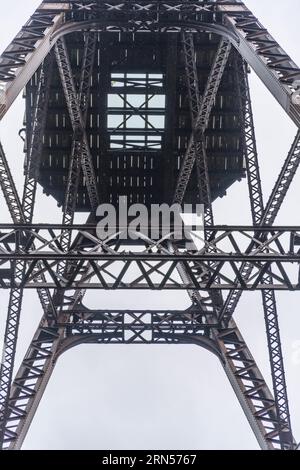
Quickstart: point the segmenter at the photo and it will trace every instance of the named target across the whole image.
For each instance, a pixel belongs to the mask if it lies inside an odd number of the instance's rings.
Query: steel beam
[[[33,185],[39,177],[39,170],[43,145],[43,138],[45,130],[48,108],[49,97],[53,71],[53,60],[54,58],[51,52],[45,59],[41,66],[40,71],[37,78],[38,82],[34,105],[32,110],[31,123],[30,121],[31,127],[30,133],[27,137],[28,144],[27,147],[27,153],[25,163],[25,173],[27,177],[26,185],[30,180],[34,180]],[[30,211],[26,218],[31,218]],[[24,213],[28,213],[26,209]]]
[[[280,444],[282,449],[288,449],[293,447],[293,437],[291,427],[288,399],[283,358],[275,294],[273,291],[264,290],[262,293],[262,299],[266,329],[270,362],[274,396],[278,425],[278,433]],[[240,59],[236,64],[236,69],[240,106],[240,110],[244,109],[245,116],[241,116],[244,132],[244,149],[246,162],[250,203],[252,216],[252,224],[257,225],[262,223],[264,211],[263,199],[255,136],[252,107],[247,76],[245,70],[243,61]],[[272,275],[268,275],[264,278],[266,283],[273,284]]]
[[[299,85],[300,75],[300,69],[290,57],[255,16],[246,6],[243,2],[236,1],[234,5],[224,2],[217,2],[217,9],[221,12],[225,13],[227,23],[233,30],[238,37],[238,42],[235,46],[245,60],[250,65],[261,80],[298,127],[300,127],[300,89]]]
[[[292,431],[289,407],[287,388],[285,375],[285,371],[281,341],[277,307],[276,303],[275,292],[270,290],[266,290],[262,292],[264,316],[266,326],[266,330],[271,372],[276,411],[278,423],[277,426],[277,430],[282,450],[294,448],[294,441]],[[266,278],[266,282],[273,282],[271,275]]]
[[[23,361],[17,373],[11,389],[10,394],[6,396],[7,404],[7,410],[3,430],[3,448],[8,449],[19,449],[23,442],[44,392],[53,371],[58,355],[57,350],[63,339],[66,329],[66,324],[69,320],[70,315],[73,311],[83,300],[85,289],[78,289],[68,295],[64,290],[60,291],[55,290],[53,296],[52,300],[55,304],[59,313],[59,324],[56,322],[49,323],[48,315],[45,313],[37,329]],[[80,276],[87,278],[90,270],[90,266],[85,266],[80,263]],[[74,241],[74,247],[81,243],[82,237],[79,233]],[[64,238],[64,226],[60,230],[61,237]],[[94,216],[89,216],[88,222],[94,222]],[[71,273],[64,273],[66,279]]]
[[[208,227],[198,239],[204,244],[201,250],[192,252],[185,248],[185,240],[174,240],[176,251],[169,249],[167,236],[161,241],[152,240],[143,233],[134,241],[119,239],[118,232],[106,240],[100,240],[95,233],[95,226],[74,226],[20,225],[17,230],[15,226],[0,224],[0,261],[3,268],[0,272],[0,279],[2,288],[17,287],[31,288],[44,287],[63,289],[82,288],[126,289],[131,288],[216,290],[214,289],[244,290],[263,289],[280,290],[299,290],[298,265],[300,258],[298,248],[300,227],[260,227],[257,235],[257,226],[245,227],[236,227],[216,226]],[[66,252],[61,247],[61,231],[70,230],[82,238],[80,244]],[[63,260],[76,262],[70,278],[61,278],[55,271],[55,267]],[[13,280],[12,269],[14,260],[26,261],[26,272],[21,284]],[[172,273],[183,262],[192,279],[190,284],[181,284]],[[248,279],[243,279],[239,272],[242,263],[248,263],[254,271]],[[83,280],[79,280],[82,262],[89,266],[91,273]],[[25,237],[31,239],[34,245],[19,249],[19,245]],[[137,269],[135,277],[129,276],[127,272],[130,266]],[[46,278],[45,282],[37,283],[36,274],[43,274]],[[264,278],[271,274],[274,282],[270,285]],[[122,253],[117,249],[122,246]]]
[[[208,201],[210,192],[207,187],[207,180],[208,176],[207,167],[207,162],[205,157],[206,153],[204,145],[203,135],[208,125],[209,118],[226,65],[229,55],[232,46],[226,41],[221,41],[220,45],[216,54],[215,58],[201,102],[202,103],[195,119],[194,117],[193,133],[191,137],[181,166],[174,197],[173,202],[181,204],[183,201],[187,186],[191,176],[197,154],[198,158],[201,179],[200,184],[203,199]]]
[[[293,181],[300,162],[300,131],[298,131],[275,185],[265,207],[261,221],[261,225],[265,224],[272,226],[278,214],[284,200]],[[239,289],[234,291],[230,292],[220,314],[220,320],[228,321],[233,315],[237,306],[242,293]],[[246,280],[250,277],[252,267],[243,264],[240,270],[241,277]]]
[[[189,98],[192,127],[193,150],[194,152],[193,160],[196,161],[199,202],[205,205],[205,213],[204,218],[206,224],[213,225],[213,221],[211,199],[211,194],[209,180],[208,165],[205,145],[204,140],[204,135],[200,132],[204,130],[197,127],[198,116],[201,114],[201,104],[202,98],[200,97],[196,61],[196,55],[194,47],[193,33],[182,32],[182,37],[185,60],[186,79]],[[179,179],[186,173],[185,164],[184,159],[180,172]],[[190,173],[184,192],[185,193],[187,185],[191,175]],[[206,95],[209,84],[203,98],[205,100]],[[184,194],[180,201],[183,202]],[[177,196],[175,190],[175,202]],[[190,166],[195,163],[190,162]],[[210,81],[210,76],[208,82]]]
[[[186,78],[189,98],[192,127],[193,148],[195,153],[195,157],[197,173],[198,201],[204,205],[204,220],[205,226],[212,226],[214,222],[213,215],[207,156],[206,152],[204,131],[207,127],[212,108],[211,106],[215,101],[221,78],[221,75],[216,64],[218,64],[221,56],[223,58],[222,63],[225,67],[224,53],[228,60],[230,49],[230,45],[224,45],[226,52],[223,50],[221,42],[215,57],[204,94],[203,98],[200,98],[197,70],[196,55],[194,47],[194,41],[192,33],[183,32],[182,36],[185,61]],[[211,297],[215,311],[218,311],[223,302],[222,296],[221,292],[215,291]],[[202,99],[206,110],[206,120],[205,117],[199,130],[198,120],[201,115],[201,109]],[[184,277],[181,273],[185,272],[185,267],[181,265],[179,272],[184,282]],[[194,272],[198,272],[199,266],[195,263],[193,269]],[[194,291],[190,295],[192,301],[194,298]],[[215,267],[212,263],[209,267],[213,270]],[[207,99],[210,94],[211,91],[211,100]],[[206,239],[211,235],[206,233]],[[209,252],[212,247],[208,247]],[[213,99],[213,92],[215,95]]]
[[[34,108],[33,125],[31,139],[31,143],[29,149],[22,204],[21,203],[2,147],[0,144],[0,183],[11,217],[16,224],[32,221],[36,189],[36,174],[34,177],[30,176],[30,172],[35,173],[31,166],[32,162],[37,160],[41,151],[41,144],[45,123],[51,75],[51,58],[46,61],[41,71],[35,109]],[[4,435],[4,428],[3,428],[8,410],[8,399],[11,383],[16,351],[18,333],[23,295],[23,288],[16,287],[11,290],[9,301],[4,343],[3,360],[1,363],[0,380],[0,404],[1,408],[0,413],[0,441],[2,446]],[[48,289],[39,288],[38,293],[43,309],[46,314],[48,319],[55,317],[55,309]],[[16,260],[12,269],[12,275],[21,283],[26,269],[25,261],[20,260]],[[36,281],[46,281],[42,273],[39,277],[36,271],[39,271],[38,265],[34,271]],[[48,73],[45,79],[45,71]]]
[[[45,60],[42,65],[38,79],[38,85],[32,117],[32,126],[30,135],[28,136],[29,142],[25,163],[25,178],[22,201],[22,205],[23,217],[27,223],[32,223],[37,187],[41,157],[43,145],[43,140],[45,129],[52,76],[53,64],[53,57],[51,53]]]
[[[286,159],[267,203],[265,209],[261,222],[264,225],[273,225],[286,196],[291,185],[293,181],[300,164],[300,131],[299,129]]]
[[[0,120],[2,119],[14,101],[36,71],[51,49],[51,36],[56,29],[63,22],[63,13],[69,10],[70,6],[70,2],[42,2],[30,18],[0,57]]]
[[[72,225],[76,208],[76,203],[80,174],[82,157],[83,139],[75,133],[74,133],[68,176],[65,195],[65,200],[63,210],[63,216],[62,221],[63,225]],[[95,33],[87,33],[85,36],[85,43],[81,70],[79,92],[79,97],[80,109],[82,116],[84,129],[86,126],[88,109],[90,98],[91,79],[93,70],[97,38]],[[69,251],[71,240],[71,231],[66,231],[62,233],[61,245],[64,251]],[[63,262],[58,266],[58,271],[62,276],[67,265]]]
[[[56,58],[59,70],[70,117],[74,134],[76,139],[76,143],[80,146],[75,150],[81,154],[81,164],[90,201],[92,210],[95,211],[99,204],[98,189],[93,163],[92,157],[89,146],[82,113],[80,107],[80,103],[78,99],[75,86],[69,58],[64,38],[60,38],[55,45]]]
[[[84,294],[83,290],[78,290],[68,296],[63,292],[60,301],[60,312],[59,319],[61,326],[56,323],[50,326],[46,315],[44,314],[15,377],[8,400],[8,413],[5,422],[4,440],[3,445],[5,449],[20,449],[52,373],[54,368],[57,357],[57,351],[65,333],[65,324],[69,318],[68,314],[81,302]],[[89,272],[85,272],[81,275],[85,275]],[[57,296],[56,292],[53,297]]]
[[[191,309],[182,312],[174,311],[118,311],[114,312],[106,311],[90,311],[80,306],[70,310],[69,316],[77,316],[76,321],[58,324],[56,329],[40,325],[16,377],[10,403],[10,409],[11,413],[6,432],[6,446],[12,449],[20,448],[41,397],[59,355],[68,349],[82,343],[112,343],[133,343],[143,344],[150,341],[146,334],[146,330],[152,332],[155,343],[162,344],[183,343],[187,342],[198,344],[215,352],[220,359],[233,385],[237,384],[240,389],[236,391],[262,448],[271,449],[278,447],[278,440],[274,432],[274,402],[265,382],[235,324],[232,322],[230,329],[216,330],[217,325],[207,323],[204,315],[197,312],[195,304]],[[176,333],[176,326],[179,321],[182,330],[188,331],[189,335]],[[205,328],[208,335],[206,341],[203,333]],[[210,334],[215,328],[216,339]],[[146,315],[151,315],[152,320],[145,320]],[[127,325],[123,319],[127,315]],[[63,333],[57,332],[60,327]],[[218,354],[221,347],[222,355]]]
[[[8,402],[8,411],[4,435],[3,448],[19,448],[23,441],[49,379],[55,364],[54,360],[54,356],[61,338],[63,330],[54,326],[50,328],[45,315],[41,321],[13,382]]]
[[[255,226],[261,223],[264,210],[262,188],[259,167],[258,156],[254,126],[254,122],[253,115],[247,71],[247,67],[244,61],[241,57],[235,57],[235,64],[234,62],[239,107],[240,111],[240,120],[243,133],[243,145],[247,172],[247,176],[249,195],[252,217],[252,222]]]
[[[235,322],[231,319],[227,328],[216,329],[214,334],[217,339],[226,359],[224,365],[224,369],[250,425],[262,450],[282,449],[283,445],[285,449],[295,449],[295,445],[294,441],[291,442],[289,434],[286,443],[280,431],[280,424],[276,410],[275,400],[248,347]]]
[[[2,358],[0,369],[0,443],[2,447],[4,436],[4,428],[7,417],[8,409],[8,400],[10,392],[16,349],[19,326],[20,315],[23,295],[23,289],[16,288],[11,290],[9,301],[7,318],[4,338]],[[10,213],[15,223],[24,222],[22,208],[16,188],[13,182],[13,180],[3,148],[0,142],[0,184]],[[23,276],[23,271],[25,267],[23,262],[20,262],[15,265],[13,274],[21,281]]]
[[[218,312],[215,308],[213,296],[210,291],[211,303],[208,302],[208,298],[204,297],[202,292],[189,290],[188,293],[195,307],[202,315],[206,315],[207,323],[211,325],[210,333],[210,337],[216,341],[219,349],[223,353],[220,357],[222,365],[250,425],[256,437],[261,449],[268,450],[279,449],[281,446],[280,436],[278,432],[278,419],[275,410],[275,403],[271,393],[250,351],[234,321],[230,319],[230,325],[227,327],[222,326],[214,328],[213,324],[218,316]],[[184,284],[191,283],[191,276],[185,265],[180,264],[177,269]]]
[[[190,108],[192,127],[194,128],[197,119],[201,104],[201,100],[199,92],[198,75],[197,71],[196,56],[193,34],[189,32],[183,31],[181,36],[182,38],[183,49],[184,53],[186,78],[188,94],[189,98]]]
[[[293,142],[287,157],[272,191],[264,210],[259,222],[260,210],[258,214],[256,218],[261,225],[273,225],[294,178],[300,163],[300,130],[299,130]],[[224,319],[225,322],[232,317],[242,294],[242,291],[237,290],[230,292],[222,310],[220,319]],[[243,278],[245,279],[249,278],[251,274],[251,268],[244,264],[240,272]],[[259,200],[260,199],[253,194],[253,201],[256,200],[256,207]],[[260,184],[258,181],[254,182],[254,187],[258,188]]]
[[[192,309],[185,311],[89,311],[81,306],[65,311],[65,316],[55,328],[47,326],[44,319],[40,324],[15,378],[10,399],[10,413],[6,428],[5,441],[5,448],[20,449],[43,393],[52,373],[58,357],[69,348],[84,343],[134,343],[141,344],[148,343],[167,344],[192,343],[202,346],[219,356],[219,352],[214,341],[205,335],[205,329],[209,330],[209,326],[202,323],[205,319]],[[70,317],[77,315],[76,322],[70,321]]]
[[[36,70],[51,48],[51,39],[63,20],[63,12],[73,11],[73,24],[61,34],[76,30],[76,22],[83,24],[77,27],[82,29],[97,28],[95,29],[107,28],[112,22],[115,30],[155,30],[160,31],[162,27],[167,30],[168,26],[173,31],[177,28],[179,33],[182,26],[188,27],[194,31],[208,31],[218,33],[230,40],[244,58],[252,67],[269,90],[296,124],[300,127],[300,113],[298,84],[300,77],[300,70],[284,50],[261,24],[249,9],[242,2],[236,1],[170,2],[166,1],[162,5],[155,2],[145,4],[143,1],[135,2],[135,9],[130,9],[127,2],[121,5],[113,2],[105,3],[92,2],[83,7],[82,2],[67,2],[50,0],[41,4],[29,21],[0,58],[0,78],[2,79],[1,118]],[[217,13],[221,16],[212,15],[207,23],[199,21],[199,14]],[[124,22],[117,23],[113,20],[115,12],[124,12]],[[165,17],[171,10],[174,20],[171,25],[166,24]],[[87,13],[95,15],[89,24],[86,20]],[[97,21],[94,17],[102,19],[102,23],[97,26]],[[106,18],[106,24],[103,24],[103,18]]]
[[[15,224],[23,222],[24,221],[22,217],[22,208],[21,204],[13,179],[1,142],[0,143],[0,181],[1,189],[3,193],[9,212]]]
[[[235,323],[231,321],[230,327],[226,329],[218,329],[214,323],[202,325],[203,314],[197,313],[197,308],[194,304],[192,311],[147,312],[125,311],[110,312],[104,311],[92,312],[79,307],[74,309],[72,313],[80,317],[74,322],[60,323],[55,330],[41,323],[18,372],[15,379],[10,401],[10,414],[6,430],[5,448],[20,449],[43,393],[59,356],[70,348],[83,343],[129,343],[144,344],[149,341],[158,344],[194,343],[206,348],[215,353],[219,358],[230,381],[261,447],[265,449],[281,448],[276,430],[277,424],[274,401],[265,381]],[[177,322],[188,334],[176,332]],[[143,320],[143,315],[152,315],[152,322]],[[124,316],[128,317],[128,328],[124,322]],[[152,341],[145,331],[154,335]],[[205,327],[207,336],[202,334]]]

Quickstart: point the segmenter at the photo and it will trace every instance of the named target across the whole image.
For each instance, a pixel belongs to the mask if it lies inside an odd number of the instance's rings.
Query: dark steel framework
[[[4,116],[19,93],[26,85],[32,104],[27,108],[25,178],[23,198],[19,198],[2,145],[0,145],[0,183],[13,223],[0,225],[0,287],[11,290],[0,379],[0,436],[3,449],[17,449],[21,447],[58,357],[66,350],[83,343],[191,343],[200,345],[218,356],[259,444],[264,449],[296,449],[296,443],[292,433],[275,295],[275,290],[300,290],[299,260],[300,227],[277,227],[273,225],[300,162],[300,130],[297,135],[267,203],[263,201],[247,72],[249,63],[295,124],[300,127],[300,69],[241,1],[127,1],[75,0],[67,2],[50,0],[42,3],[0,58],[0,118]],[[122,101],[122,109],[104,105],[100,98],[100,138],[106,140],[104,112],[121,117],[121,124],[110,130],[112,136],[117,128],[119,137],[112,140],[111,148],[132,149],[136,152],[164,152],[164,169],[171,166],[175,107],[149,105],[153,95],[165,93],[168,104],[176,101],[176,72],[182,64],[178,63],[178,43],[183,57],[184,94],[189,98],[185,144],[172,195],[167,180],[161,181],[164,196],[161,201],[185,203],[192,178],[197,182],[189,194],[205,207],[205,226],[199,237],[200,248],[185,249],[185,237],[176,241],[172,236],[153,239],[137,231],[135,243],[121,239],[122,228],[116,227],[115,235],[101,241],[97,236],[95,211],[99,202],[105,198],[88,131],[91,121],[89,110],[94,100],[94,70],[99,57],[97,45],[105,37],[132,37],[143,32],[150,38],[166,37],[167,57],[166,71],[130,71],[125,68],[111,76]],[[253,226],[247,227],[216,226],[213,221],[211,167],[207,143],[209,128],[226,73],[231,79],[236,95],[237,106],[230,110],[238,124],[237,144],[245,161]],[[71,144],[64,184],[62,225],[32,224],[36,189],[42,170],[41,165],[53,102],[51,83],[54,67],[58,70],[59,82],[69,116]],[[169,289],[186,290],[191,298],[191,307],[185,311],[165,310],[90,310],[84,306],[83,300],[86,289]],[[272,395],[232,316],[243,290],[261,290],[273,384]],[[13,381],[12,379],[23,293],[24,288],[37,289],[44,315]],[[202,86],[197,44],[201,35],[219,37],[206,79]],[[75,33],[83,35],[82,54],[77,64],[78,72],[73,72],[74,60],[69,56],[68,35]],[[84,181],[85,205],[91,212],[86,225],[74,225],[74,214],[82,202],[78,198]],[[137,139],[138,129],[128,130],[127,123],[133,115],[145,121]],[[138,94],[140,89],[147,98],[137,107],[130,102],[130,90]],[[149,119],[152,114],[167,119],[165,128],[155,128]],[[106,82],[106,93],[115,86]],[[47,174],[56,178],[50,167]],[[231,176],[231,183],[241,176]],[[164,138],[162,147],[157,143]]]

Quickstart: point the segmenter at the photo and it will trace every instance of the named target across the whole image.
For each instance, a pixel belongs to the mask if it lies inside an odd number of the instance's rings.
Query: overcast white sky
[[[84,345],[70,351],[60,358],[24,444],[25,449],[253,449],[259,448],[218,360],[210,353],[195,346]],[[264,193],[267,199],[295,135],[296,128],[252,72],[251,84]],[[300,378],[300,357],[295,353],[300,341],[299,293],[282,293],[277,295],[294,433],[300,441],[300,407],[299,402]],[[247,0],[247,5],[295,60],[300,64],[299,31],[300,4],[298,0]],[[235,317],[260,367],[271,385],[260,293],[249,293],[243,295]],[[130,308],[134,307],[153,308],[185,308],[190,303],[184,294],[152,293],[146,292],[137,296],[122,292],[106,293],[101,292],[86,295],[86,304],[93,308]],[[0,136],[6,152],[21,194],[23,156],[22,145],[17,133],[22,126],[24,107],[20,97],[0,125]],[[233,185],[226,197],[214,203],[216,223],[251,224],[246,181]],[[13,9],[6,0],[0,0],[6,6],[1,8],[0,29],[0,50],[4,49],[28,17],[39,4],[39,0],[15,0]],[[40,318],[41,309],[34,293],[26,292],[21,324],[17,362],[20,362]],[[300,215],[298,207],[300,178],[298,174],[278,219],[277,224],[300,225]],[[39,191],[35,221],[43,222],[60,221],[61,214],[51,198],[47,198]],[[0,292],[2,311],[0,320],[2,331],[5,324],[7,292]],[[0,200],[0,222],[10,222],[9,217],[1,193]]]

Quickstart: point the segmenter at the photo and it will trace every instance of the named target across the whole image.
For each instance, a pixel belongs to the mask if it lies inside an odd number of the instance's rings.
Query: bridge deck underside
[[[128,33],[98,33],[97,43],[86,129],[94,165],[101,201],[116,203],[119,195],[126,195],[131,203],[139,202],[148,205],[154,203],[171,202],[180,168],[192,131],[182,43],[179,33],[154,34],[141,32],[136,34]],[[212,199],[225,195],[227,188],[244,176],[244,163],[239,108],[236,91],[237,86],[233,65],[235,50],[233,50],[227,65],[211,116],[205,138],[208,160]],[[63,202],[68,173],[73,134],[58,70],[54,67],[40,169],[39,180],[45,191],[56,199],[60,206]],[[203,93],[220,39],[212,34],[200,33],[194,37],[200,94]],[[77,86],[79,87],[82,56],[84,48],[84,33],[77,33],[66,36],[72,68]],[[27,135],[30,136],[31,114],[37,88],[38,71],[26,87],[26,113]],[[89,211],[89,200],[82,175],[78,193],[76,211]],[[184,201],[196,203],[196,175],[192,176]]]

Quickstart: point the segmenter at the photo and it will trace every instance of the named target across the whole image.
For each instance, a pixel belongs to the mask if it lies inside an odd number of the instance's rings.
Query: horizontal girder
[[[300,126],[300,113],[298,83],[300,76],[300,69],[241,1],[222,0],[215,2],[210,1],[180,2],[173,1],[159,2],[150,2],[141,0],[137,2],[129,1],[121,3],[117,0],[106,2],[94,1],[68,2],[51,0],[43,2],[20,32],[0,57],[0,117],[1,119],[52,47],[57,38],[67,33],[85,29],[132,32],[142,31],[159,32],[171,31],[180,33],[183,26],[193,31],[203,31],[219,34],[230,40],[256,72],[293,121]],[[67,13],[65,24],[61,27],[64,20],[64,13]]]
[[[217,353],[218,348],[208,341],[211,329],[218,326],[217,324],[208,324],[205,317],[196,307],[181,311],[175,310],[163,311],[165,310],[91,310],[78,306],[70,314],[71,318],[67,323],[57,325],[66,329],[65,339],[60,349],[60,354],[67,348],[83,343],[185,343],[190,343],[194,342],[200,344],[200,346],[202,341],[204,346]]]
[[[202,244],[197,250],[186,247],[187,239],[172,240],[171,248],[169,242],[172,236],[166,236],[160,240],[153,240],[138,232],[120,232],[101,241],[96,235],[95,226],[49,226],[45,225],[17,226],[1,224],[0,229],[0,283],[2,288],[17,287],[31,288],[42,287],[65,289],[79,288],[128,289],[194,289],[198,290],[217,289],[231,289],[252,290],[257,289],[300,290],[299,273],[299,261],[300,227],[236,227],[216,226],[197,233],[198,242]],[[81,236],[80,245],[71,246],[67,252],[62,249],[61,242],[62,234],[67,230],[72,232],[72,237]],[[77,261],[67,279],[56,273],[56,267],[62,260]],[[25,276],[21,282],[14,279],[13,268],[16,259],[26,262]],[[180,263],[184,265],[189,274],[189,280],[183,283],[175,272]],[[248,279],[244,279],[239,272],[241,265],[246,262],[254,270]],[[83,264],[90,267],[90,273],[81,279]],[[46,277],[44,282],[37,281],[37,262],[39,271]],[[272,272],[273,283],[263,281]],[[137,239],[130,240],[132,233]]]

